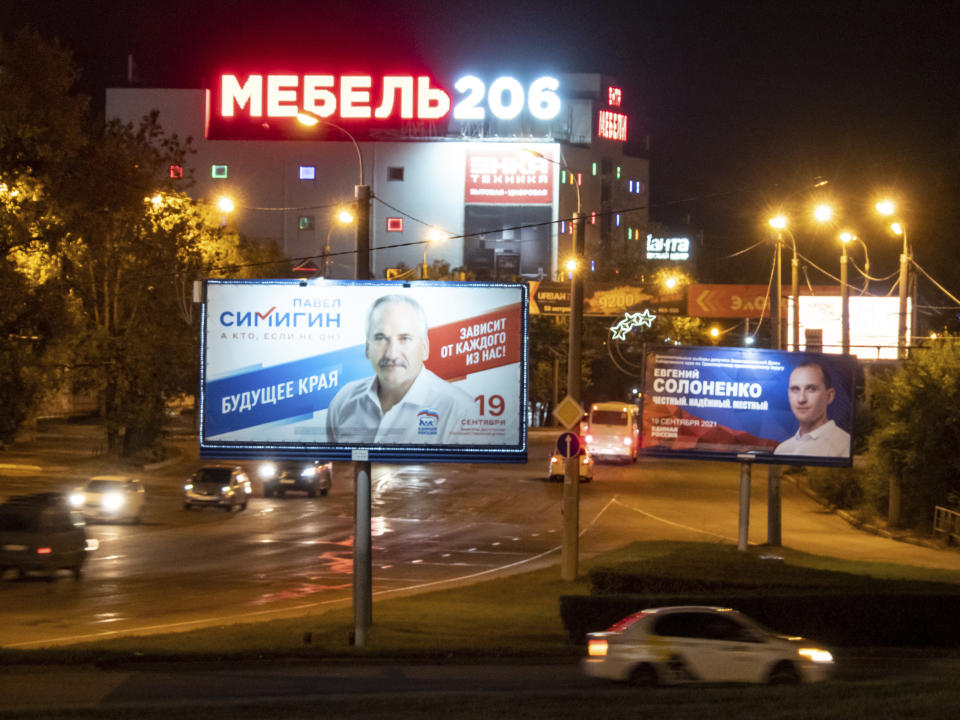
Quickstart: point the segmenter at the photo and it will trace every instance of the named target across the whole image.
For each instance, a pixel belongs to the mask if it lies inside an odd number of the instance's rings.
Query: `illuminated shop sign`
[[[627,141],[627,125],[628,119],[626,115],[608,110],[600,110],[598,118],[598,135],[603,138],[610,140],[625,142]]]
[[[526,462],[527,330],[527,285],[503,283],[294,280],[206,280],[204,284],[200,410],[200,451],[202,457],[319,459],[352,460],[358,452],[371,461]],[[400,363],[395,356],[397,338],[406,338]]]
[[[522,151],[517,145],[479,145],[469,148],[466,153],[465,204],[553,204],[553,174],[551,170],[551,152],[543,151],[543,158]]]
[[[543,76],[527,83],[511,76],[502,76],[489,81],[473,75],[460,76],[450,88],[441,87],[432,77],[425,75],[405,75],[317,74],[221,74],[208,100],[209,136],[231,127],[246,124],[262,125],[266,122],[291,121],[302,111],[333,122],[363,122],[387,124],[399,121],[434,122],[451,118],[464,121],[476,121],[491,118],[510,120],[527,115],[537,120],[548,121],[557,117],[561,111],[560,84],[556,78]]]
[[[646,260],[655,260],[684,261],[690,260],[690,240],[686,237],[669,238],[655,237],[649,233],[646,238]]]
[[[641,417],[642,429],[642,453],[649,456],[707,460],[744,461],[745,455],[755,462],[802,465],[849,466],[852,460],[852,440],[854,435],[856,358],[849,356],[726,347],[648,346],[645,351]]]
[[[622,102],[622,88],[610,86],[608,89],[608,105],[611,107],[620,107]]]

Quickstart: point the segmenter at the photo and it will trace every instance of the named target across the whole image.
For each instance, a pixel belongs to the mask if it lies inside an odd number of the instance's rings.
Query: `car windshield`
[[[39,522],[40,514],[36,508],[23,505],[8,504],[10,505],[0,505],[0,532],[36,532],[39,528]]]
[[[120,480],[114,480],[100,479],[98,480],[90,480],[86,486],[86,490],[90,492],[99,493],[122,490],[125,489],[126,481]]]
[[[201,483],[208,483],[222,485],[229,483],[232,471],[228,468],[201,468],[196,474],[194,482]]]

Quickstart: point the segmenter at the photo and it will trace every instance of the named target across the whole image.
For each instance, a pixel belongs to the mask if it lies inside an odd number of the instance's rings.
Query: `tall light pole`
[[[909,283],[909,249],[906,226],[904,222],[893,222],[890,227],[895,234],[902,236],[903,244],[900,256],[899,275],[899,307],[898,330],[898,356],[901,360],[907,356],[907,291]],[[896,210],[895,202],[889,200],[882,200],[876,203],[876,211],[885,216],[892,216]]]
[[[777,329],[777,349],[781,349],[790,343],[784,341],[785,327],[782,309],[781,251],[783,242],[783,234],[786,233],[791,239],[793,252],[791,266],[792,318],[792,329],[794,350],[799,350],[799,315],[798,292],[798,254],[796,241],[794,235],[787,229],[788,219],[782,214],[769,219],[769,224],[778,231],[777,238],[776,271],[777,281],[777,301],[775,309],[775,321]]]
[[[848,261],[847,244],[853,239],[853,235],[848,232],[844,232],[840,236],[842,251],[840,268],[841,270],[840,280],[841,286],[841,316],[842,338],[842,354],[849,355],[850,351],[850,327],[849,304],[848,265]]]
[[[354,646],[365,647],[369,628],[372,623],[372,539],[371,464],[362,453],[354,456],[355,500],[355,528],[353,562]],[[297,113],[297,120],[308,127],[323,123],[337,129],[349,138],[353,144],[358,159],[360,184],[355,186],[356,243],[355,278],[359,280],[370,280],[370,188],[364,182],[364,169],[362,153],[354,136],[342,127],[309,111],[302,110]]]
[[[335,216],[335,221],[330,222],[323,251],[323,277],[330,278],[331,254],[331,249],[330,242],[333,230],[339,225],[342,226],[347,225],[353,222],[355,218],[353,213],[346,209],[340,209]]]
[[[571,280],[570,316],[568,350],[567,394],[579,403],[582,401],[582,388],[581,367],[584,281],[585,219],[582,212],[581,195],[578,179],[562,159],[558,161],[533,150],[524,148],[523,152],[545,160],[571,173],[576,191],[577,209],[574,218],[574,233],[571,258],[568,262]],[[564,483],[562,504],[563,528],[561,552],[561,576],[564,581],[575,581],[578,574],[579,546],[579,478],[580,460],[578,456],[565,459]],[[579,435],[579,423],[570,430]]]

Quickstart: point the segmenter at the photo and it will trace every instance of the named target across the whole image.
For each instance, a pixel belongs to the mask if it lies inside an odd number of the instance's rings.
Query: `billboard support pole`
[[[738,551],[747,551],[749,543],[749,511],[751,482],[752,456],[748,455],[740,455],[739,515],[738,532]]]
[[[581,266],[583,262],[585,222],[579,206],[575,219],[575,232],[573,249],[577,267],[572,273],[571,286],[571,307],[569,333],[568,378],[567,394],[579,403],[582,399],[581,364],[584,284]],[[577,579],[579,552],[579,483],[580,457],[576,455],[565,460],[565,465],[562,510],[563,514],[563,528],[561,552],[562,579],[571,582]],[[580,422],[570,429],[579,435]]]
[[[355,486],[355,526],[353,564],[354,646],[365,647],[367,638],[367,632],[372,622],[372,540],[371,517],[371,463],[355,454],[354,470]],[[355,275],[358,280],[370,280],[370,187],[362,184],[355,186],[356,212],[356,246]],[[362,180],[362,161],[361,157],[361,184]]]

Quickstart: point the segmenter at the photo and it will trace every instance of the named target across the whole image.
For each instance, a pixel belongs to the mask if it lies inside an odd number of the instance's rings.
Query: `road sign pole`
[[[582,264],[583,260],[585,233],[584,217],[579,209],[575,217],[575,229],[573,249],[578,268],[572,273],[571,288],[571,307],[569,333],[568,378],[567,394],[579,403],[582,399],[581,366],[584,278]],[[561,560],[562,580],[575,581],[578,573],[579,539],[579,456],[565,460],[564,488],[562,505],[563,526]],[[579,421],[572,430],[579,435]]]
[[[747,456],[748,459],[741,459],[740,470],[739,506],[738,551],[747,551],[749,543],[749,516],[750,494],[752,460]]]

